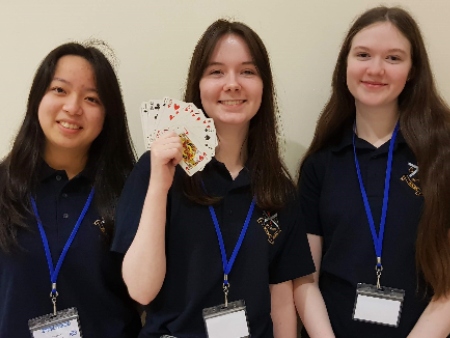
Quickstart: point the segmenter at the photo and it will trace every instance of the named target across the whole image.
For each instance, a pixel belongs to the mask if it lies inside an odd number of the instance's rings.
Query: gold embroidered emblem
[[[411,163],[408,163],[409,167],[408,172],[410,173],[403,175],[400,179],[400,180],[406,182],[406,183],[410,188],[414,190],[416,196],[422,196],[422,192],[420,186],[419,187],[420,181],[418,178],[414,178],[419,171],[419,167],[418,166]]]
[[[103,234],[106,234],[105,223],[106,223],[104,219],[102,218],[103,219],[99,219],[93,222],[93,224],[99,227]]]
[[[262,225],[263,229],[268,237],[268,242],[273,245],[275,240],[277,237],[282,231],[279,225],[279,222],[277,212],[273,215],[270,214],[270,212],[263,211],[263,213],[262,217],[258,218],[257,222]]]

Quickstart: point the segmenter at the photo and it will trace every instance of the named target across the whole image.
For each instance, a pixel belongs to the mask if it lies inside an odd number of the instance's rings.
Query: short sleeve
[[[315,266],[313,262],[304,226],[299,220],[300,214],[298,207],[298,201],[296,200],[284,211],[284,215],[280,219],[280,224],[290,224],[284,242],[277,253],[275,258],[270,265],[270,284],[275,284],[298,278],[315,272]]]
[[[126,253],[134,238],[138,228],[144,202],[147,192],[149,182],[150,170],[150,156],[149,152],[145,152],[136,164],[126,182],[118,202],[116,209],[116,214],[115,229],[111,249],[113,252]]]
[[[298,184],[299,204],[299,208],[301,212],[300,220],[307,233],[316,235],[323,236],[320,218],[320,198],[326,167],[328,165],[324,154],[321,153],[317,153],[310,156],[304,163],[301,170]]]

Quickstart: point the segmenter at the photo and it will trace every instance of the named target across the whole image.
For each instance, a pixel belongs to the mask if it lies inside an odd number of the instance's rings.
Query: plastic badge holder
[[[353,319],[374,323],[387,325],[397,327],[400,320],[401,310],[405,294],[404,290],[387,287],[382,287],[379,289],[374,285],[358,283],[353,315]]]
[[[245,303],[243,300],[233,302],[229,302],[227,307],[221,305],[209,308],[203,309],[203,315],[207,329],[208,335],[209,338],[243,338],[250,337],[248,326]]]
[[[82,338],[81,329],[80,331],[78,312],[74,307],[60,311],[58,311],[56,315],[50,314],[35,318],[29,320],[28,325],[33,338],[46,338],[50,337],[67,338]]]

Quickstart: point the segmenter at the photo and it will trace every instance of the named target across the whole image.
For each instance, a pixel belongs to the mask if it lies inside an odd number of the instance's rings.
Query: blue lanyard
[[[361,193],[365,209],[371,232],[377,258],[376,270],[378,279],[377,284],[379,288],[379,278],[381,274],[382,267],[381,262],[382,250],[384,233],[387,210],[388,204],[391,172],[392,170],[393,152],[399,126],[398,122],[394,129],[389,145],[387,164],[385,179],[383,202],[382,211],[379,230],[379,234],[377,235],[371,210],[360,172],[360,168],[356,153],[355,138],[355,132],[353,135],[353,141],[354,157],[357,174]]]
[[[35,200],[31,196],[31,203],[37,222],[42,241],[44,248],[47,261],[50,273],[50,277],[52,285],[51,296],[56,297],[57,296],[56,283],[59,272],[63,262],[70,247],[84,218],[87,211],[92,201],[94,193],[94,188],[92,188],[90,193],[85,204],[81,213],[67,241],[66,242],[58,260],[56,267],[54,267],[49,246],[48,240],[39,215]]]
[[[214,224],[219,243],[221,253],[224,275],[224,280],[223,284],[225,295],[225,306],[227,306],[227,295],[229,287],[228,276],[232,268],[243,241],[246,233],[254,210],[255,204],[255,199],[253,198],[248,211],[244,224],[237,242],[231,256],[229,260],[227,260],[225,248],[223,239],[218,222],[214,208],[211,206],[209,206],[209,210]]]

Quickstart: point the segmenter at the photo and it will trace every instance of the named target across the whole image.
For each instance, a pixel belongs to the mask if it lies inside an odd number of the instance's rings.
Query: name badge
[[[353,314],[353,319],[379,324],[382,324],[397,327],[400,321],[401,310],[405,294],[404,290],[385,287],[377,288],[377,286],[368,284],[358,283],[357,287],[355,303]]]
[[[33,338],[82,338],[79,322],[78,312],[77,312],[76,308],[70,308],[62,311],[58,311],[55,316],[53,313],[32,319],[28,321],[29,330]]]
[[[243,299],[238,301],[228,303],[227,308],[223,305],[203,309],[203,316],[208,334],[208,338],[244,338],[250,336],[247,319],[245,303]]]

